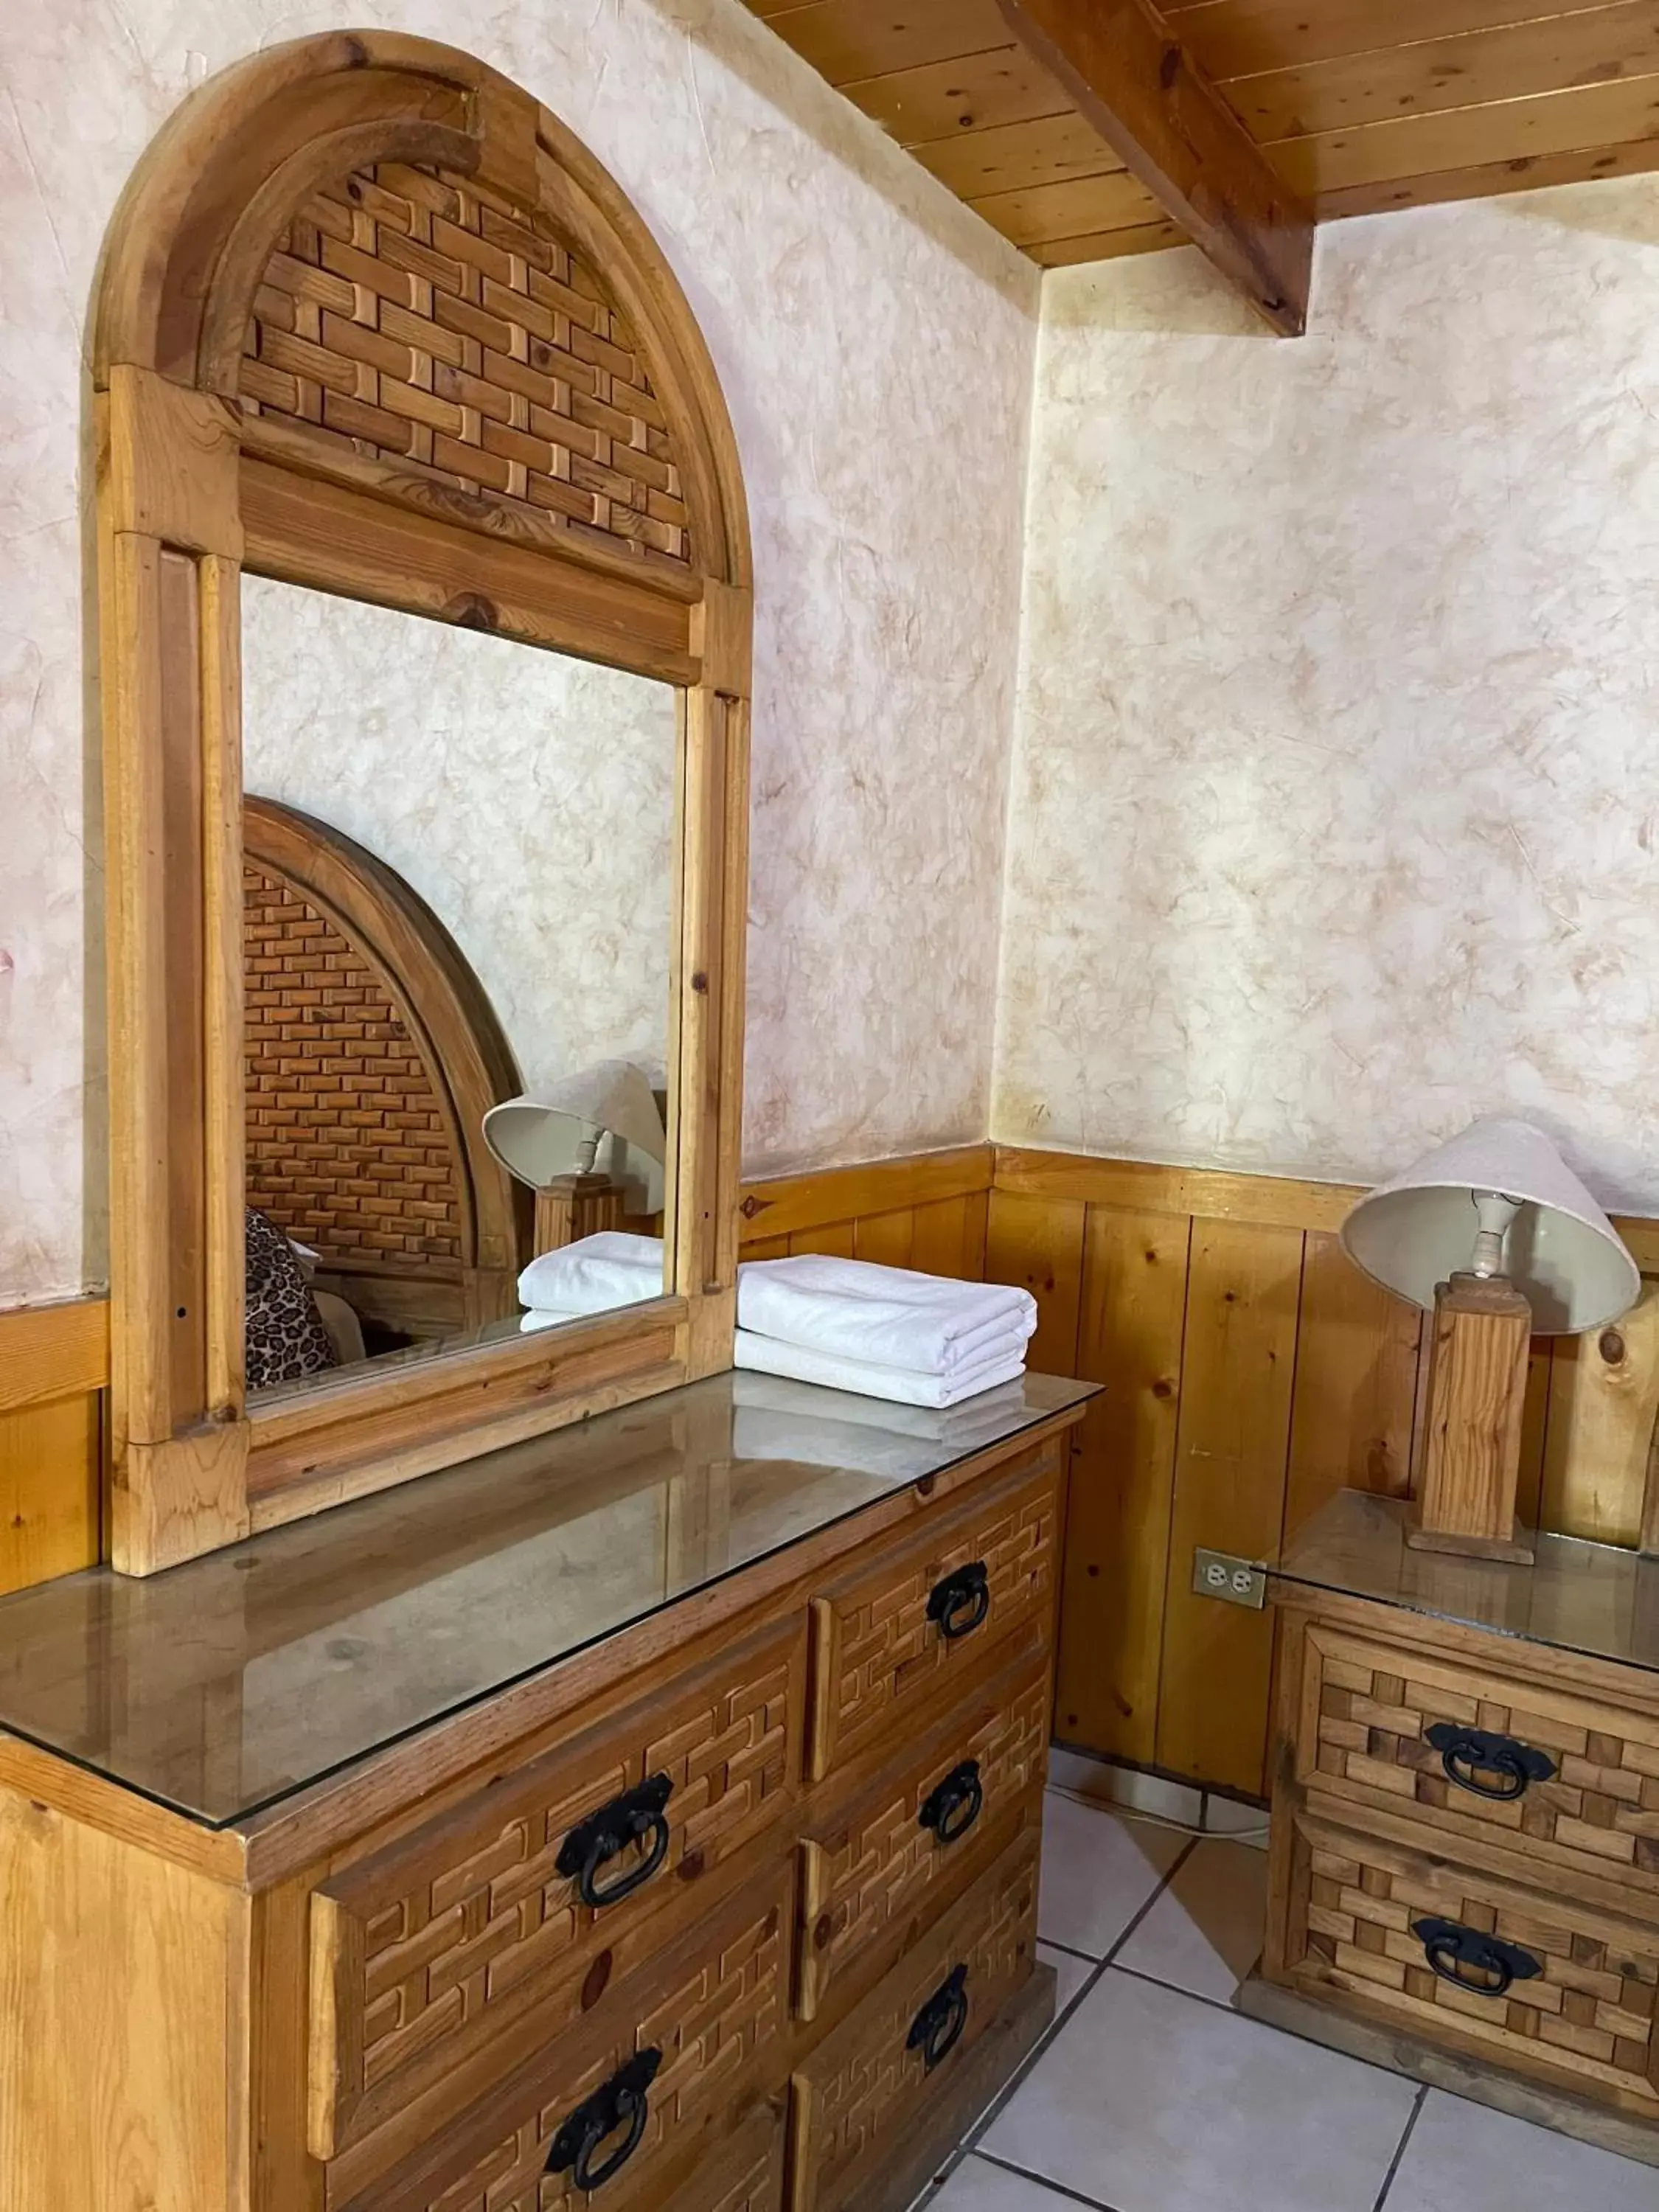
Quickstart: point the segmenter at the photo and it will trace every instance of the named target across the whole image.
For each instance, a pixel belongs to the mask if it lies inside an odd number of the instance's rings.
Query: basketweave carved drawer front
[[[648,1963],[665,1939],[661,1919],[701,1910],[710,1874],[758,1844],[790,1802],[799,1767],[806,1639],[797,1615],[501,1778],[421,1828],[328,1879],[313,1895],[310,2135],[314,2155],[331,2159],[423,2094],[471,2095],[493,2039],[508,2030],[544,2039],[581,2013],[587,1976],[602,1953],[609,1983]]]
[[[1656,1996],[1659,1994],[1659,1931],[1584,1902],[1549,1894],[1347,1830],[1308,1814],[1296,1820],[1285,1962],[1293,1982],[1310,1996],[1343,1994],[1427,2040],[1453,2040],[1493,2060],[1553,2075],[1559,2086],[1659,2118],[1659,2053],[1656,2053]]]
[[[796,2072],[792,2113],[792,2212],[850,2212],[870,2200],[909,2130],[921,2124],[933,2093],[947,2094],[954,2071],[1029,1974],[1034,1960],[1039,1846],[1036,1834],[1021,1837],[900,1960],[878,1987],[825,2037]]]
[[[1010,1840],[1011,1823],[1022,1818],[1038,1827],[1048,1736],[1048,1654],[1034,1638],[1032,1653],[994,1676],[926,1741],[885,1770],[872,1787],[854,1789],[839,1807],[814,1815],[803,1846],[802,1942],[797,2011],[804,2020],[816,2018],[833,1983],[878,1970],[881,1953],[908,1925],[944,1908]]]
[[[574,2212],[597,2198],[611,2212],[646,2204],[660,2212],[760,2212],[775,2206],[781,2189],[778,2127],[785,2103],[775,2074],[777,2040],[786,2024],[789,1918],[793,1889],[787,1863],[778,1863],[659,1955],[649,1975],[606,1997],[582,2025],[532,2054],[456,2121],[431,2133],[388,2172],[360,2188],[337,2166],[330,2169],[329,2212]]]
[[[1306,1631],[1301,1711],[1297,1726],[1297,1779],[1310,1790],[1412,1809],[1435,1828],[1498,1840],[1506,1838],[1555,1862],[1626,1875],[1634,1886],[1659,1893],[1659,1715],[1644,1716],[1575,1692],[1532,1685],[1459,1656],[1441,1661],[1426,1650],[1379,1644],[1316,1624]]]
[[[930,1696],[946,1695],[945,1679],[953,1668],[973,1669],[987,1650],[1028,1621],[1049,1618],[1054,1593],[1059,1459],[1051,1448],[1024,1477],[927,1522],[912,1541],[888,1548],[872,1564],[856,1570],[812,1598],[815,1686],[809,1771],[817,1780],[885,1731],[896,1747]]]

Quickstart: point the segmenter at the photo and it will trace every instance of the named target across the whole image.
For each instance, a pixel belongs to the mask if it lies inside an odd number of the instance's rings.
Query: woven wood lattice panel
[[[738,2097],[784,2023],[787,1870],[782,1866],[757,1878],[737,1908],[715,1916],[696,1942],[662,1961],[659,1972],[627,2002],[619,1987],[614,2010],[630,2018],[629,2028],[601,2042],[584,2065],[573,2052],[548,2098],[488,2142],[463,2175],[427,2197],[394,2187],[374,2202],[376,2211],[420,2212],[567,2212],[593,2200],[572,2186],[570,2174],[544,2172],[553,2138],[568,2114],[612,2075],[636,2050],[659,2049],[663,2061],[648,2094],[647,2125],[629,2167],[625,2203],[655,2202],[650,2181],[695,2141],[702,2116]],[[708,2201],[722,2207],[734,2200],[723,2194]],[[694,2182],[686,2198],[700,2202]]]
[[[791,1621],[582,1741],[532,1762],[507,1790],[499,1785],[331,1880],[319,1898],[319,1921],[333,1980],[335,2028],[313,2050],[312,2063],[336,2124],[318,2153],[326,2156],[403,2108],[532,2006],[539,2008],[543,2034],[581,2017],[584,1974],[606,1947],[613,1978],[649,1964],[694,1902],[680,1874],[690,1856],[699,1880],[753,1843],[785,1809],[804,1693],[805,1642]],[[570,1830],[627,1790],[665,1772],[673,1786],[665,1813],[671,1838],[659,1873],[632,1897],[600,1911],[586,1905],[556,1862]]]
[[[1028,1484],[1000,1492],[930,1533],[924,1542],[886,1554],[878,1565],[813,1601],[817,1669],[823,1683],[811,1769],[820,1778],[879,1729],[893,1728],[896,1711],[925,1711],[924,1701],[951,1668],[973,1666],[1022,1625],[1045,1617],[1054,1592],[1058,1531],[1056,1478],[1049,1463]],[[953,1641],[927,1613],[931,1594],[943,1577],[974,1562],[985,1565],[988,1602],[981,1625]]]
[[[1533,1690],[1482,1668],[1439,1666],[1426,1652],[1388,1650],[1322,1628],[1308,1632],[1302,1764],[1310,1786],[1358,1800],[1381,1793],[1394,1807],[1416,1809],[1435,1826],[1500,1840],[1505,1835],[1659,1882],[1659,1717],[1628,1712],[1554,1688]],[[1441,1723],[1454,1723],[1511,1740],[1547,1757],[1555,1771],[1510,1801],[1484,1797],[1452,1780],[1426,1733]]]
[[[331,923],[286,883],[247,863],[244,869],[246,1198],[291,1236],[334,1261],[395,1265],[398,1273],[458,1275],[462,1260],[459,1225],[462,1181],[440,1102],[418,1049],[374,971]]]
[[[837,1974],[857,1967],[894,1929],[924,1918],[987,1862],[1012,1814],[1040,1789],[1046,1765],[1048,1730],[1048,1684],[1046,1653],[1011,1675],[1003,1673],[943,1731],[931,1738],[858,1802],[839,1823],[818,1829],[805,1843],[804,1919],[809,1932],[801,1968],[801,2010],[811,2018]],[[947,1844],[921,1822],[921,1813],[931,1794],[953,1769],[967,1759],[976,1763],[982,1808],[971,1829]]]
[[[1425,2035],[1443,2026],[1493,2048],[1494,2055],[1521,2055],[1558,2069],[1582,2088],[1611,2087],[1659,2108],[1653,2084],[1656,1994],[1659,1991],[1659,1934],[1603,1917],[1560,1897],[1535,1896],[1474,1872],[1323,1828],[1310,1835],[1297,1833],[1296,1894],[1306,1903],[1293,1917],[1290,1961],[1300,1978],[1351,1990]],[[1496,1995],[1458,1986],[1433,1972],[1416,1925],[1448,1921],[1525,1952],[1539,1971]]]
[[[687,510],[666,423],[640,342],[599,278],[537,213],[527,214],[471,179],[387,162],[316,194],[289,226],[264,272],[247,332],[239,391],[249,416],[282,427],[314,456],[391,465],[451,518],[538,541],[560,532],[684,573],[691,559]]]
[[[875,2173],[903,2156],[907,2130],[921,2119],[927,2100],[1026,1978],[1034,1954],[1039,1844],[1035,1834],[1013,1844],[962,1900],[920,1939],[898,1966],[811,2054],[797,2075],[798,2122],[804,2137],[797,2166],[799,2212],[854,2212]],[[921,2049],[910,2047],[910,2030],[920,2009],[955,1968],[963,1968],[967,2012],[958,2042],[931,2078]]]

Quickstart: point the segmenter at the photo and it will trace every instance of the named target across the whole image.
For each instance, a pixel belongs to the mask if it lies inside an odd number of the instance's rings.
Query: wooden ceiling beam
[[[1149,0],[999,0],[1009,27],[1054,76],[1163,210],[1279,333],[1297,337],[1306,328],[1314,224],[1310,209],[1276,173],[1244,126]]]

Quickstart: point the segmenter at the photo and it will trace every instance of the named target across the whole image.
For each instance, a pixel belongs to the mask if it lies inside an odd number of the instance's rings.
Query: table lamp
[[[1341,1227],[1341,1242],[1350,1258],[1375,1282],[1433,1314],[1422,1460],[1408,1543],[1418,1548],[1531,1564],[1534,1553],[1515,1517],[1528,1347],[1533,1334],[1580,1334],[1607,1326],[1635,1304],[1641,1289],[1638,1267],[1601,1208],[1541,1133],[1519,1119],[1486,1117],[1356,1204]]]
[[[620,1226],[624,1218],[656,1215],[663,1204],[667,1134],[654,1092],[644,1071],[626,1060],[609,1060],[588,1066],[541,1091],[528,1093],[491,1108],[483,1117],[483,1132],[491,1153],[516,1177],[537,1192],[535,1249],[554,1249],[583,1235]]]

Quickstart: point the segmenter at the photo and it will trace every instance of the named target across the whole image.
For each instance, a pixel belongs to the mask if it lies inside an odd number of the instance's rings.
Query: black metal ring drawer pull
[[[653,2047],[635,2055],[566,2118],[553,2138],[544,2170],[550,2176],[570,2169],[577,2190],[595,2191],[612,2179],[633,2156],[643,2137],[648,2117],[647,2093],[662,2063],[662,2050]],[[616,2149],[596,2166],[594,2159],[605,2142],[624,2128],[627,2132]]]
[[[1544,1971],[1540,1961],[1523,1948],[1447,1919],[1425,1918],[1413,1924],[1412,1934],[1422,1943],[1427,1962],[1437,1977],[1472,1994],[1497,2000],[1504,1997],[1516,1982],[1537,1978]]]
[[[1513,1738],[1450,1722],[1437,1723],[1424,1732],[1426,1742],[1442,1754],[1442,1765],[1449,1778],[1460,1788],[1492,1801],[1510,1802],[1522,1798],[1534,1782],[1545,1783],[1556,1776],[1557,1765],[1547,1754]],[[1496,1778],[1491,1781],[1478,1778],[1484,1775]]]
[[[674,1785],[670,1776],[661,1772],[609,1802],[568,1832],[556,1862],[556,1871],[568,1878],[575,1877],[581,1902],[592,1908],[615,1904],[642,1887],[662,1866],[670,1845],[670,1831],[665,1810]],[[648,1839],[650,1847],[644,1858],[603,1887],[597,1878],[604,1866],[631,1847]]]
[[[932,1792],[920,1810],[919,1826],[933,1832],[939,1844],[949,1844],[964,1836],[978,1820],[985,1801],[978,1760],[970,1759],[962,1762]]]
[[[966,1990],[967,1965],[959,1964],[918,2011],[907,2038],[907,2051],[922,2051],[926,2072],[932,2072],[958,2043],[968,2022],[969,2007]]]
[[[957,1640],[969,1634],[983,1623],[990,1608],[988,1566],[981,1559],[952,1571],[934,1586],[927,1600],[927,1618],[937,1624],[946,1640]]]

